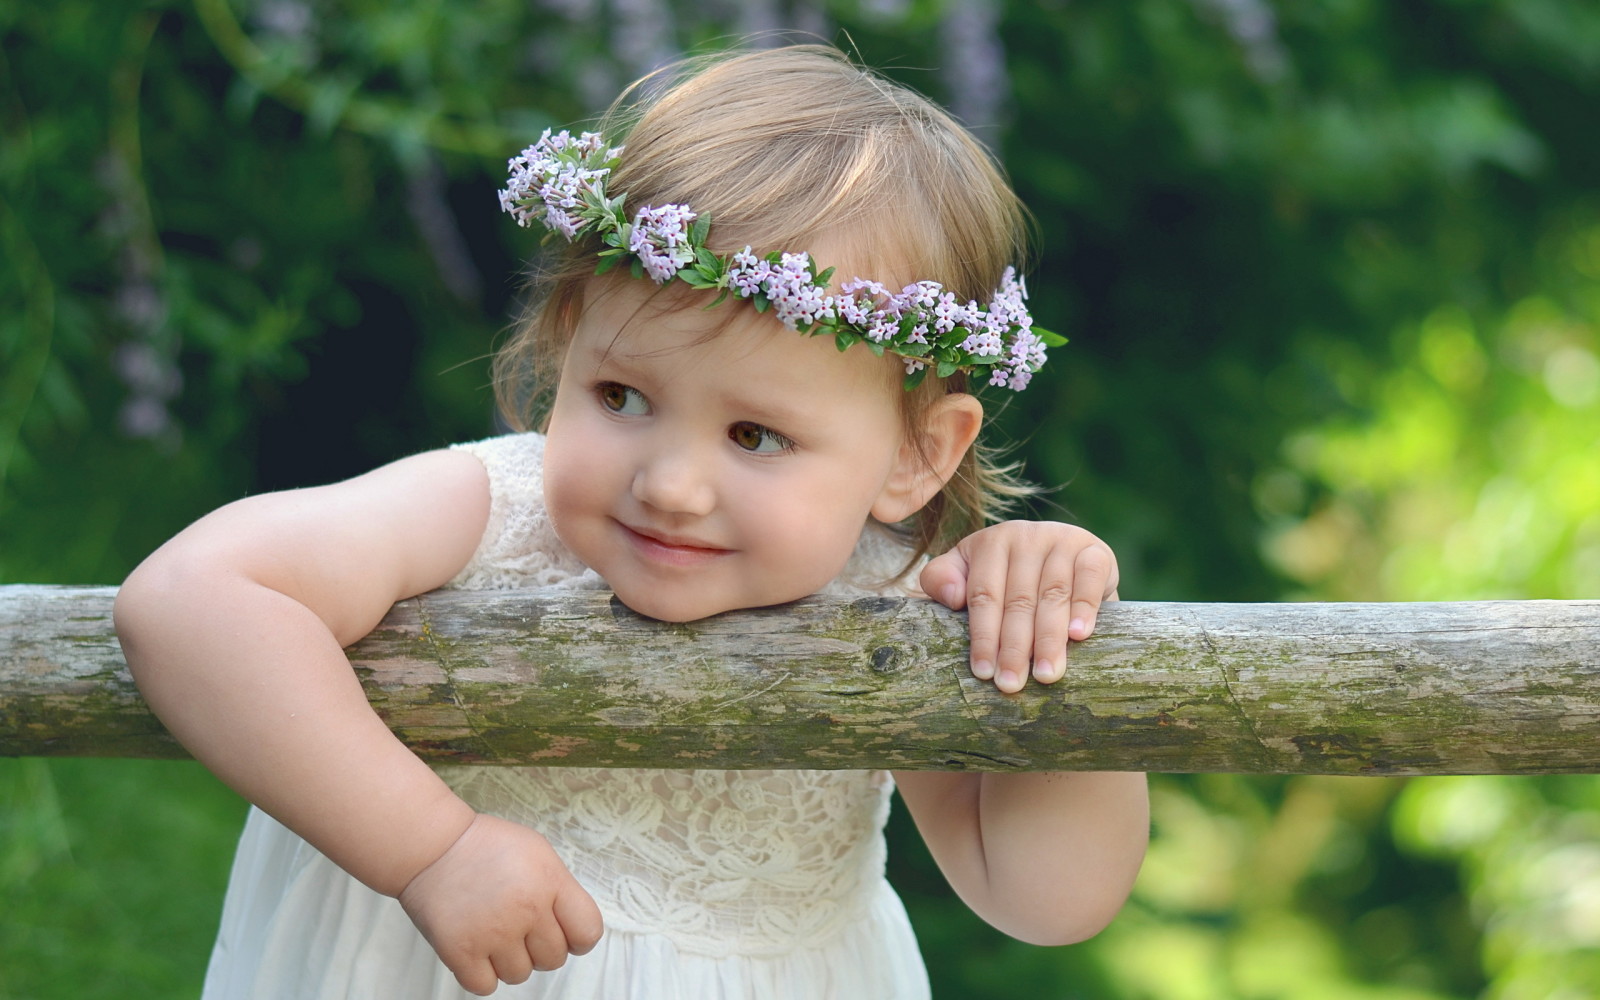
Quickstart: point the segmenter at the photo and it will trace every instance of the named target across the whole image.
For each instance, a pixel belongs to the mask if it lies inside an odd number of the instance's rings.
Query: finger
[[[603,933],[603,919],[599,908],[587,891],[583,890],[574,880],[570,887],[558,893],[553,908],[554,914],[562,929],[568,950],[575,955],[586,954],[595,947]]]
[[[1008,694],[1023,689],[1029,674],[1034,653],[1035,623],[1039,610],[1041,576],[1045,556],[1033,544],[1012,547],[1007,570],[995,678],[996,688]]]
[[[486,957],[445,963],[464,990],[478,996],[488,996],[496,990],[499,984],[498,977],[492,964]]]
[[[568,942],[558,922],[546,916],[538,921],[525,937],[524,942],[533,970],[550,971],[560,968],[566,961],[570,951]]]
[[[524,940],[520,940],[498,951],[489,957],[498,981],[514,985],[528,981],[534,970],[534,963]]]
[[[1116,558],[1105,545],[1095,545],[1079,551],[1073,566],[1071,616],[1068,635],[1074,640],[1086,639],[1093,633],[1099,610],[1104,599],[1115,593],[1118,584]]]
[[[1009,560],[1004,547],[985,543],[984,536],[974,535],[965,540],[958,548],[963,548],[967,565],[964,598],[968,614],[971,671],[981,681],[995,678],[999,656]]]
[[[958,547],[928,561],[919,577],[919,585],[924,593],[953,610],[960,610],[966,603],[967,559]]]
[[[1053,683],[1064,674],[1069,636],[1069,620],[1077,584],[1074,574],[1074,556],[1071,550],[1053,547],[1044,559],[1038,583],[1038,605],[1034,618],[1032,665],[1034,679],[1042,683]]]
[[[550,898],[549,909],[540,909],[532,914],[533,920],[525,940],[528,951],[528,957],[533,958],[533,968],[544,973],[566,965],[566,955],[570,955],[573,950],[557,910],[568,882],[576,888],[578,882],[563,869],[557,877],[559,881],[554,900]]]

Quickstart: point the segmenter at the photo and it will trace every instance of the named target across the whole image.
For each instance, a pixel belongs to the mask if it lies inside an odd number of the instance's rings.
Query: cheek
[[[836,577],[850,558],[869,517],[876,490],[871,476],[841,475],[835,470],[803,478],[789,488],[764,491],[762,503],[746,509],[760,521],[774,560],[785,569],[779,575],[788,579],[794,586],[809,587],[808,594]],[[863,468],[858,466],[848,471],[859,474]]]
[[[569,547],[576,548],[570,533],[580,525],[584,516],[601,509],[607,464],[601,459],[609,453],[599,435],[582,418],[559,410],[553,413],[548,427],[543,470],[543,486],[547,509],[558,535]]]

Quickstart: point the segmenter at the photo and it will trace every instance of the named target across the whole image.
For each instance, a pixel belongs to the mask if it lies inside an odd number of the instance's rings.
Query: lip
[[[636,528],[618,521],[619,527],[637,552],[648,561],[674,566],[693,566],[703,564],[732,553],[730,549],[703,545],[696,539]]]

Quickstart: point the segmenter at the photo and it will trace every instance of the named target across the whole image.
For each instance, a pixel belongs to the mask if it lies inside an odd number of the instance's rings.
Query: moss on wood
[[[969,675],[964,617],[925,601],[814,599],[682,625],[644,620],[604,593],[438,592],[403,602],[347,653],[377,713],[421,756],[434,762],[606,766],[760,768],[1104,769],[1268,773],[1521,773],[1600,770],[1600,602],[1488,602],[1459,604],[1221,605],[1125,603],[1105,609],[1095,639],[1072,647],[1064,680],[1007,697]],[[0,586],[0,754],[173,757],[183,753],[140,702],[111,629],[111,588]]]

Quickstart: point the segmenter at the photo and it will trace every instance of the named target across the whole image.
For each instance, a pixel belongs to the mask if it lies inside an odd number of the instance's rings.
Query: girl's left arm
[[[1069,944],[1093,937],[1108,924],[1126,901],[1145,853],[1149,822],[1145,775],[1104,772],[980,774],[939,772],[898,772],[895,781],[927,845],[954,890],[973,911],[997,929],[1023,941],[1043,945]]]
[[[1005,933],[1035,944],[1066,944],[1090,938],[1106,926],[1126,901],[1146,850],[1149,819],[1145,776],[1110,772],[982,774],[901,771],[895,781],[935,859],[956,892],[980,916]],[[969,610],[973,674],[1009,694],[1021,690],[1030,675],[1042,684],[1056,681],[1065,673],[1067,643],[1089,637],[1102,603],[1117,599],[1118,573],[1115,556],[1103,541],[1081,528],[1054,522],[1011,521],[981,529],[929,563],[919,579],[924,591],[952,608]]]

